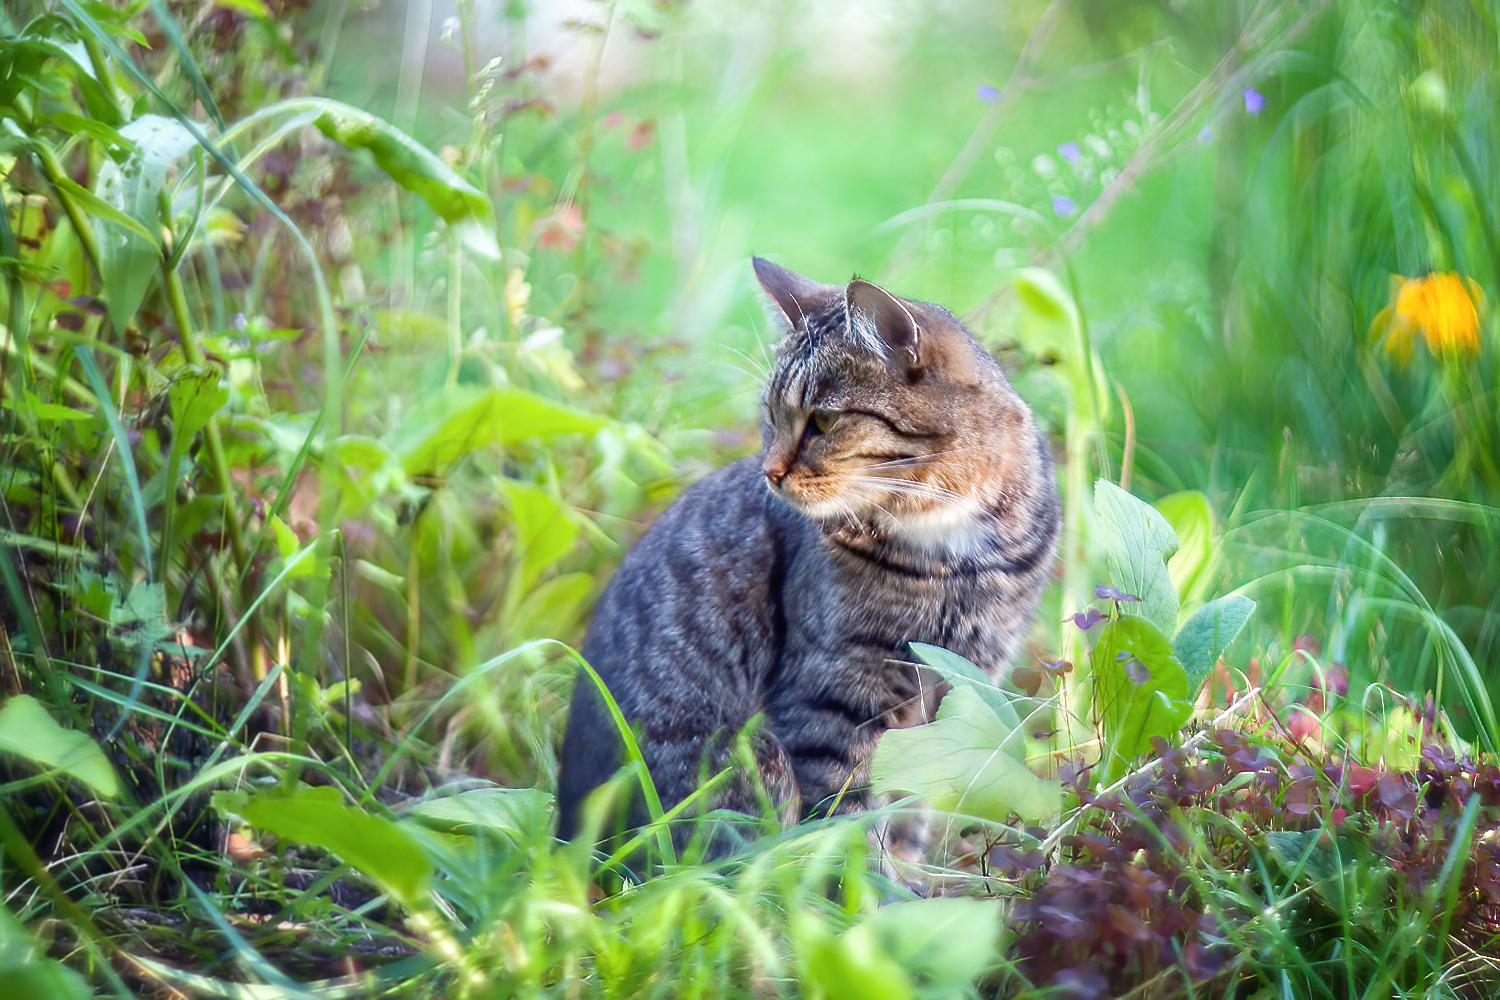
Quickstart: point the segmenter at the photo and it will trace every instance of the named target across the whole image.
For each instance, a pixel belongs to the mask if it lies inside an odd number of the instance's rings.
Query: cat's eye
[[[811,414],[810,422],[818,434],[827,434],[835,425],[841,415],[838,411],[817,410]]]

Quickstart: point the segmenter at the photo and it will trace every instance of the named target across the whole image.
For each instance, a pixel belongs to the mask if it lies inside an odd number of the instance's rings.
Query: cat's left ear
[[[888,360],[911,375],[930,363],[930,348],[912,313],[903,302],[872,283],[856,278],[845,289],[849,329],[863,336],[873,329]]]

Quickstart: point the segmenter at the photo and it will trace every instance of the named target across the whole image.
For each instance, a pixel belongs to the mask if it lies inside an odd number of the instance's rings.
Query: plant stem
[[[447,326],[449,357],[445,383],[446,388],[451,389],[457,387],[462,347],[462,330],[461,321],[463,252],[461,242],[456,231],[449,229],[449,272],[447,294]]]
[[[233,553],[238,564],[243,567],[246,560],[245,543],[233,501],[234,486],[217,423],[212,419],[205,425],[205,436],[209,452],[210,461],[217,485],[224,497],[228,509],[224,520]],[[174,319],[177,325],[184,356],[190,364],[201,366],[205,364],[205,356],[194,335],[183,285],[176,270],[167,268],[164,261],[162,273]],[[167,504],[172,504],[176,484],[168,484]]]

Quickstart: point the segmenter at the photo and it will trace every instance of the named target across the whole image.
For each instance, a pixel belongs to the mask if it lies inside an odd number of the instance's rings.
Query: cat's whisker
[[[977,515],[981,514],[988,515],[987,511],[973,509],[971,499],[955,492],[931,484],[908,480],[900,480],[871,476],[850,476],[850,480],[857,485],[881,489],[897,495],[912,496],[935,501],[939,505],[955,510],[971,511]]]
[[[873,477],[880,487],[898,495],[915,496],[936,501],[940,505],[955,509],[971,510],[977,514],[989,514],[982,507],[976,508],[972,498],[933,484],[904,480],[893,480],[880,477]]]
[[[853,507],[848,501],[841,497],[835,497],[834,499],[837,505],[843,510],[847,525],[850,527],[855,527],[859,524],[859,519],[856,512]]]
[[[959,447],[940,451],[877,462],[861,466],[863,471],[872,471],[892,468],[896,469],[918,467],[923,463],[942,458],[975,450],[970,447]]]
[[[764,382],[770,372],[768,364],[759,361],[749,354],[730,345],[720,345],[726,349],[741,358],[755,370],[746,374],[754,374],[758,381]],[[739,370],[737,366],[731,365]],[[726,364],[730,362],[720,362]]]

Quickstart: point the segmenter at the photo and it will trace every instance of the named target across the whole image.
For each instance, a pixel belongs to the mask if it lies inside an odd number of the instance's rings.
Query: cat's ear
[[[759,282],[786,319],[790,327],[795,328],[807,312],[813,311],[817,304],[825,300],[830,291],[828,287],[759,257],[752,257],[752,265]]]
[[[846,288],[849,330],[868,336],[871,329],[879,339],[879,346],[890,362],[911,374],[929,364],[930,348],[910,310],[898,299],[872,283],[856,278]]]

